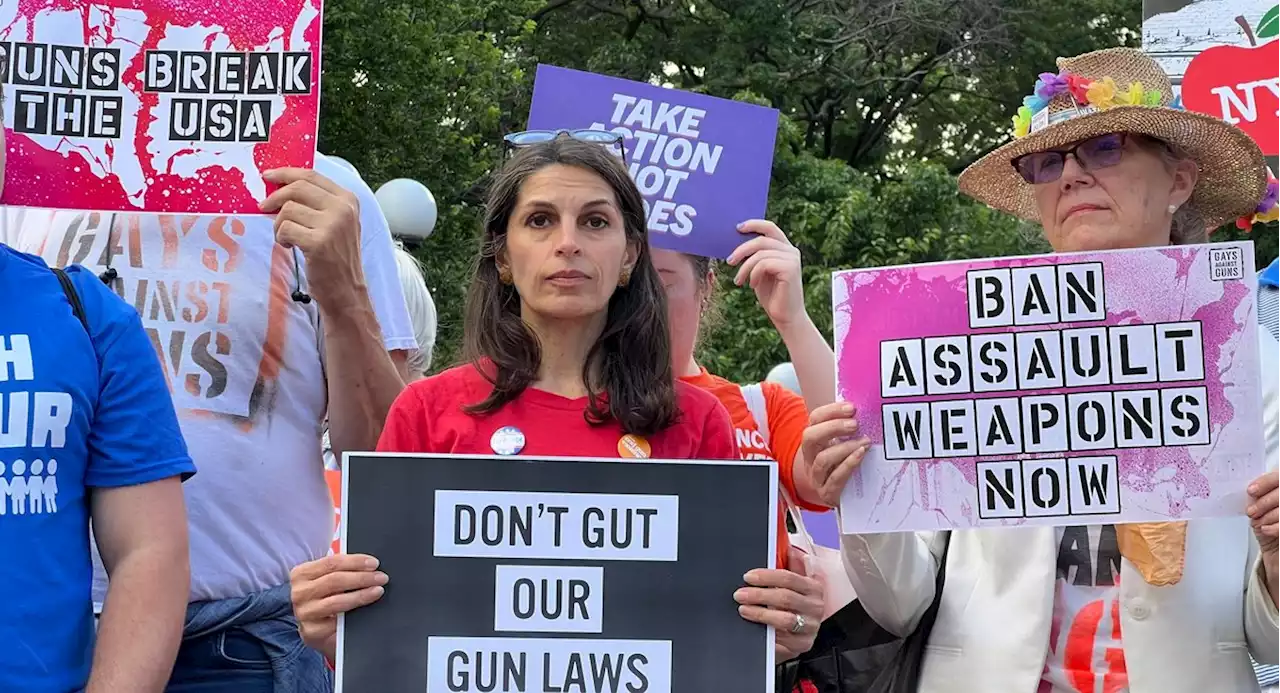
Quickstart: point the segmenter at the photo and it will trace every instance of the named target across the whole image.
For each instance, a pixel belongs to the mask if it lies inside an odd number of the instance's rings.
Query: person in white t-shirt
[[[318,154],[314,171],[288,169],[268,174],[269,182],[283,185],[264,202],[264,216],[188,216],[6,210],[2,232],[9,246],[40,255],[51,265],[81,264],[93,270],[138,311],[162,363],[190,452],[202,472],[185,485],[191,548],[191,595],[183,641],[168,692],[305,693],[331,690],[331,673],[320,657],[300,644],[289,601],[290,568],[325,555],[331,539],[333,509],[323,475],[320,428],[328,412],[335,451],[374,449],[387,410],[406,381],[406,356],[417,347],[399,282],[390,233],[373,193],[359,176]],[[107,587],[99,564],[94,593],[99,602]]]
[[[1280,652],[1280,474],[1280,399],[1276,340],[1267,331],[1256,336],[1260,373],[1243,366],[1253,343],[1223,349],[1221,358],[1205,364],[1222,383],[1257,382],[1260,430],[1250,427],[1247,415],[1211,424],[1218,440],[1237,438],[1261,451],[1267,470],[1238,489],[1238,516],[1161,522],[1094,524],[1077,515],[1074,526],[1028,526],[956,531],[846,534],[840,538],[846,571],[862,606],[883,628],[901,636],[914,631],[937,598],[936,619],[926,634],[917,690],[924,693],[1257,693],[1259,686],[1249,660],[1275,665]],[[1057,253],[1204,244],[1207,229],[1271,210],[1275,193],[1268,195],[1261,151],[1248,135],[1222,120],[1175,108],[1172,85],[1149,56],[1136,49],[1110,49],[1058,60],[1058,73],[1045,73],[1016,121],[1015,139],[969,167],[958,179],[962,193],[1040,224],[1045,238]],[[853,419],[835,407],[815,410],[803,446],[814,488],[832,489],[831,502],[861,459],[839,441]],[[1250,304],[1225,292],[1219,303],[1171,305],[1174,318],[1186,320],[1204,310],[1246,310]],[[941,595],[936,594],[938,570],[945,569]],[[1171,493],[1193,482],[1167,484]]]
[[[438,324],[436,307],[423,275],[423,266],[398,240],[395,245],[395,254],[398,273],[417,346],[407,357],[408,382],[426,377],[431,366]],[[331,446],[327,423],[322,438],[323,457],[326,470],[336,472],[341,468]]]

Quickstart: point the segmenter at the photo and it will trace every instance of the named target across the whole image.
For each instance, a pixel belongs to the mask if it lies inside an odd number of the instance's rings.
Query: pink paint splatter
[[[1257,385],[1238,366],[1255,353],[1253,295],[1244,281],[1213,281],[1208,270],[1207,247],[1187,247],[1136,253],[1091,253],[1070,257],[1071,262],[1103,262],[1105,269],[1107,318],[1100,322],[1072,324],[1068,327],[1200,321],[1204,340],[1205,381],[1177,384],[1204,386],[1209,394],[1210,453],[1204,448],[1174,447],[1131,450],[1120,453],[1122,484],[1135,492],[1165,492],[1163,514],[1180,518],[1196,499],[1209,499],[1216,482],[1251,478],[1255,461],[1251,441],[1234,441],[1222,433],[1230,426],[1248,425],[1237,420],[1240,404],[1257,395]],[[882,341],[969,334],[965,270],[1052,264],[1053,257],[1008,259],[844,272],[833,277],[833,303],[837,319],[838,390],[842,399],[857,404],[862,432],[878,444],[884,440],[879,347]],[[938,516],[945,512],[936,487],[939,469],[952,468],[970,485],[977,484],[976,458],[884,462],[879,456],[867,464],[883,465],[854,477],[855,494],[866,499],[866,527],[891,516],[915,527],[939,522]],[[1140,384],[1103,387],[1035,390],[1034,395],[1105,390],[1148,389],[1173,385]],[[1021,393],[999,393],[902,398],[913,402],[1015,396]],[[1039,326],[984,329],[972,332],[997,333],[1047,329]],[[1005,459],[1055,456],[1047,455],[1017,455]]]
[[[100,177],[77,155],[69,155],[43,148],[28,136],[7,132],[8,159],[2,202],[10,205],[121,211],[161,211],[179,213],[258,213],[258,202],[245,184],[245,173],[211,161],[190,176],[171,173],[172,159],[152,152],[149,130],[160,95],[144,92],[141,78],[146,51],[157,47],[169,27],[210,26],[206,46],[222,35],[231,43],[231,50],[246,51],[265,46],[272,32],[283,30],[284,50],[302,50],[293,44],[293,27],[308,4],[320,9],[321,0],[266,0],[233,4],[204,0],[19,0],[18,21],[28,20],[25,40],[34,41],[36,15],[46,12],[79,12],[82,16],[84,45],[111,46],[120,44],[115,10],[141,10],[148,18],[148,32],[132,62],[122,66],[121,87],[132,91],[140,101],[131,151],[141,166],[145,189],[141,204],[131,201],[118,176],[105,164],[106,176]],[[308,95],[284,95],[284,112],[272,124],[269,142],[242,145],[251,149],[257,176],[269,169],[289,166],[310,167],[313,162],[319,103],[318,90]],[[318,14],[302,32],[303,39],[313,52],[311,83],[319,85],[321,23]],[[16,25],[0,28],[0,35],[9,36]],[[101,21],[91,25],[91,8]],[[114,154],[116,145],[108,142],[108,154]],[[200,148],[183,154],[199,155]]]

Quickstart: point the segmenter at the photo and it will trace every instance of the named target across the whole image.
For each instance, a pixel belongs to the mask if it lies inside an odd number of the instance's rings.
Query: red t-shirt
[[[647,447],[650,459],[737,459],[739,455],[729,414],[714,396],[695,387],[677,381],[676,390],[680,412],[675,424],[645,439],[625,435],[615,420],[593,426],[585,420],[586,398],[571,399],[533,388],[526,388],[523,393],[497,411],[486,415],[467,414],[461,407],[483,401],[492,387],[472,365],[463,365],[410,384],[391,406],[377,451],[465,454],[495,454],[495,446],[509,449],[512,427],[523,435],[523,445],[518,454],[528,456],[601,457],[636,457],[623,451]],[[494,437],[503,428],[507,434]]]

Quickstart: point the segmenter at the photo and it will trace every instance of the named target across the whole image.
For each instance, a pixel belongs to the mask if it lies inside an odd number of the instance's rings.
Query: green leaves
[[[1265,13],[1259,21],[1255,30],[1255,34],[1257,38],[1262,39],[1276,37],[1280,32],[1280,4],[1273,7]]]

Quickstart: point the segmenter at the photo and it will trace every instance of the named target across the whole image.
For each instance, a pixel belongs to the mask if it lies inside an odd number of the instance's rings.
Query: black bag
[[[913,632],[901,638],[879,626],[856,599],[822,622],[813,647],[805,654],[778,667],[775,693],[791,693],[802,679],[809,681],[819,693],[915,693],[918,689],[921,666],[926,645],[936,619],[945,582],[947,552],[950,539],[948,534],[937,573],[934,599]]]

